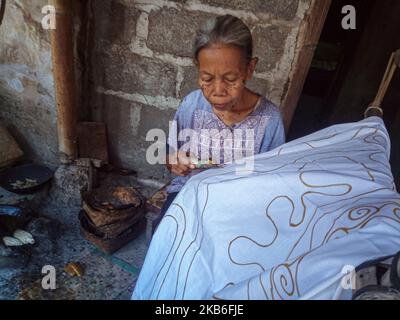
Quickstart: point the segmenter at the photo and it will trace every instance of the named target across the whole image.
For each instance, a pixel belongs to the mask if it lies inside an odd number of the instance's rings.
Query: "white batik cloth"
[[[220,169],[212,169],[192,177],[180,192],[167,212],[154,236],[132,296],[133,299],[345,299],[351,298],[348,273],[350,266],[356,266],[368,260],[393,254],[400,250],[400,195],[396,192],[389,164],[390,142],[388,134],[381,119],[375,116],[359,122],[336,125],[284,145],[255,157],[254,171],[247,174],[237,174],[238,165],[232,164]]]

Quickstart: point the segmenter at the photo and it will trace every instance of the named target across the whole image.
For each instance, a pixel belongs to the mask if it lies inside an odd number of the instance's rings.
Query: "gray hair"
[[[251,32],[245,23],[238,18],[231,15],[224,15],[207,20],[200,28],[195,39],[194,48],[194,57],[196,62],[198,62],[198,56],[201,49],[217,44],[222,44],[237,46],[242,52],[247,64],[252,59],[253,49],[253,42]]]

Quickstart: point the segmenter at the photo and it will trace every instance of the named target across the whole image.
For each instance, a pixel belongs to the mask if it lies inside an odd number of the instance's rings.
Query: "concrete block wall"
[[[192,46],[197,28],[207,19],[215,15],[232,14],[242,19],[250,28],[254,38],[255,54],[260,60],[253,80],[249,83],[249,87],[259,93],[265,95],[279,106],[283,98],[296,52],[296,47],[300,24],[309,8],[311,0],[254,0],[250,1],[232,0],[182,0],[178,1],[158,0],[96,0],[92,5],[92,13],[93,47],[90,54],[90,96],[89,103],[93,119],[106,122],[107,126],[111,158],[113,162],[122,166],[135,168],[142,177],[164,180],[170,177],[166,169],[160,165],[149,165],[145,158],[147,148],[152,142],[146,141],[146,135],[149,129],[158,128],[168,131],[168,121],[172,119],[181,99],[192,90],[197,89],[197,71],[192,59]]]
[[[254,36],[255,54],[260,60],[254,79],[249,84],[250,88],[266,96],[279,106],[285,92],[295,56],[299,27],[313,0],[179,0],[75,0],[74,18],[76,65],[77,85],[80,104],[78,117],[82,120],[104,121],[107,125],[110,155],[113,163],[125,167],[136,169],[142,177],[166,181],[170,177],[163,165],[152,166],[147,163],[145,155],[148,147],[152,142],[146,140],[148,129],[159,128],[168,131],[168,122],[173,116],[182,98],[197,87],[197,71],[192,60],[192,46],[196,30],[203,21],[215,15],[232,14],[244,20],[249,26]],[[51,61],[50,38],[49,32],[41,28],[42,7],[48,4],[46,0],[25,1],[13,0],[7,2],[6,14],[0,29],[0,120],[5,122],[29,157],[54,166],[58,165],[57,128],[57,119]]]

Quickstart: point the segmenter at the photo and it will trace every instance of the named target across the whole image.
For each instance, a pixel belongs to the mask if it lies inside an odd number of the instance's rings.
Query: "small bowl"
[[[48,168],[42,165],[32,164],[25,164],[27,165],[22,165],[11,168],[1,173],[0,178],[0,186],[10,192],[21,194],[28,194],[33,193],[43,187],[53,176],[53,172]],[[37,180],[37,184],[29,187],[23,188],[14,187],[12,184],[18,180],[25,181],[25,179]]]

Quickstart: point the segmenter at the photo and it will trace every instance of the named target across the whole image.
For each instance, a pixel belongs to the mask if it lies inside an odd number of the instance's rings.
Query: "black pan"
[[[35,164],[27,164],[14,167],[6,170],[0,174],[0,186],[5,189],[11,192],[19,194],[27,194],[32,193],[40,189],[46,183],[52,179],[53,173],[50,169],[44,166]],[[25,188],[19,188],[12,185],[14,183],[18,180],[25,181],[25,179],[37,180],[37,182],[34,186],[30,186]]]

